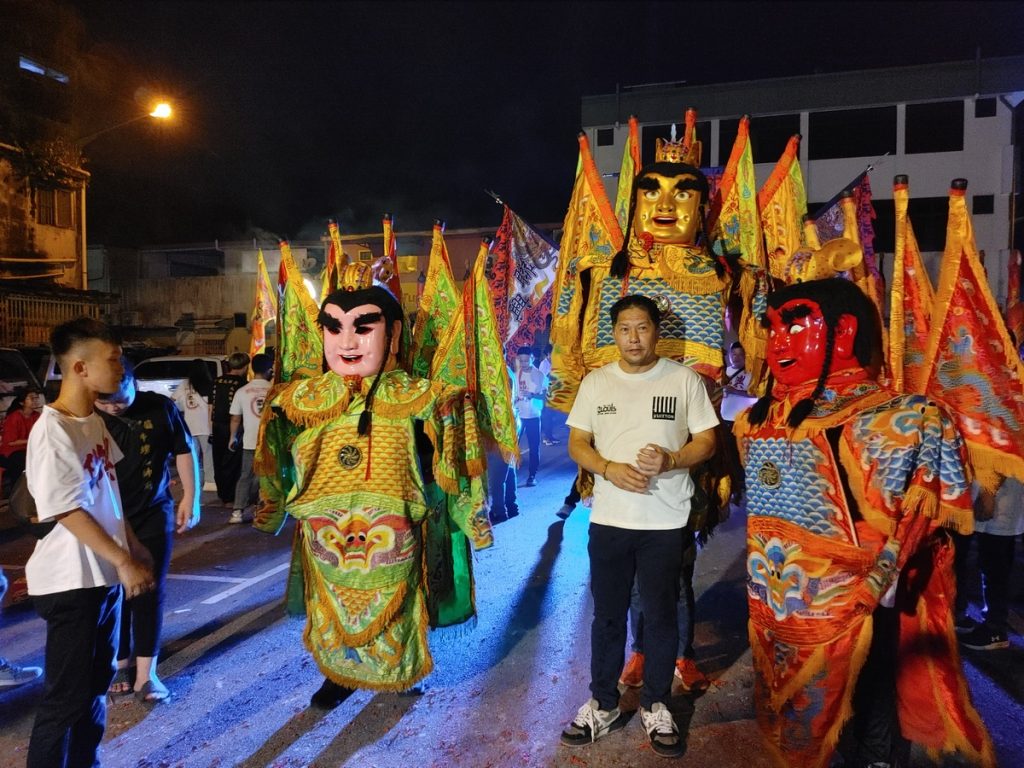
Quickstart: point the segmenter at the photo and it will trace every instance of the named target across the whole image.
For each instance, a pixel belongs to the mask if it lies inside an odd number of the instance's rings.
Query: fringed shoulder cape
[[[920,395],[896,395],[870,380],[831,380],[813,412],[795,430],[785,425],[792,406],[810,392],[777,390],[766,421],[752,426],[744,413],[734,425],[744,460],[748,501],[748,574],[749,634],[753,653],[757,720],[775,762],[780,766],[822,768],[828,765],[844,723],[850,718],[855,685],[871,644],[873,612],[883,599],[900,610],[900,650],[897,665],[898,712],[903,736],[924,746],[932,754],[957,751],[977,765],[994,765],[994,752],[987,733],[970,701],[960,664],[951,614],[955,590],[952,545],[942,527],[968,532],[973,528],[969,470],[964,443],[948,415],[935,403]]]
[[[484,465],[473,407],[464,390],[408,375],[400,369],[383,374],[372,405],[372,424],[367,436],[357,434],[370,379],[345,379],[331,372],[285,385],[273,392],[264,413],[256,465],[265,504],[256,524],[264,530],[279,530],[286,512],[298,520],[292,575],[302,578],[307,623],[303,639],[326,677],[347,687],[381,690],[406,690],[429,673],[433,664],[427,640],[427,626],[444,626],[466,621],[474,616],[469,546],[484,548],[492,543],[481,480]],[[425,468],[417,450],[416,423],[420,422],[434,449]]]

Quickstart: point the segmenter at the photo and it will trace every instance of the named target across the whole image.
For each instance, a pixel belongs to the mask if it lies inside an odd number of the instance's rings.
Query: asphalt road
[[[334,711],[323,713],[306,707],[321,678],[301,641],[302,621],[284,616],[282,597],[291,539],[291,525],[277,538],[226,523],[228,510],[206,504],[201,526],[178,539],[171,569],[160,673],[174,695],[164,704],[146,707],[128,696],[112,700],[102,762],[115,767],[311,766],[390,767],[650,766],[666,764],[651,752],[638,721],[586,749],[568,750],[557,743],[560,729],[588,697],[590,604],[586,550],[588,512],[580,506],[564,524],[554,516],[574,472],[561,447],[544,449],[538,487],[518,489],[522,515],[496,527],[496,546],[476,555],[478,619],[476,627],[431,638],[437,668],[417,695],[356,693]],[[698,556],[696,645],[700,664],[716,683],[700,697],[677,693],[670,705],[686,738],[687,753],[676,765],[767,767],[752,717],[750,655],[746,640],[744,584],[744,517],[738,510]],[[1006,651],[964,654],[971,691],[996,743],[1001,766],[1024,766],[1024,640],[1020,637],[1024,572],[1015,570],[1012,648]],[[40,683],[0,694],[0,768],[22,767]],[[0,628],[0,653],[21,664],[42,664],[44,626],[27,604],[6,610]],[[24,538],[0,543],[0,561],[6,568],[25,562],[32,541]],[[626,692],[622,707],[636,706],[636,692]],[[914,765],[931,765],[923,754],[914,753]]]

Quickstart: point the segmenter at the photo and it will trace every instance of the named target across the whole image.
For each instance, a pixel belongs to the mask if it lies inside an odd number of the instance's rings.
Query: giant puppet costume
[[[859,288],[841,278],[814,279],[834,272],[804,252],[801,281],[771,293],[765,322],[769,331],[768,364],[773,380],[767,395],[735,421],[745,466],[747,492],[749,637],[754,657],[756,718],[774,761],[781,766],[816,768],[827,766],[840,738],[849,765],[891,762],[888,754],[865,759],[862,722],[873,716],[875,724],[922,745],[931,753],[958,751],[976,764],[992,765],[995,757],[986,731],[970,702],[960,667],[951,611],[955,588],[952,545],[942,526],[968,531],[973,527],[969,466],[963,441],[946,411],[924,395],[900,395],[878,384],[872,363],[882,350],[876,309]],[[896,742],[889,732],[882,743]]]
[[[397,365],[404,313],[387,288],[372,284],[370,268],[359,263],[346,266],[340,281],[342,288],[325,298],[319,316],[327,371],[320,376],[291,382],[273,395],[263,430],[263,471],[276,481],[262,484],[265,499],[297,519],[307,622],[303,639],[327,680],[318,695],[330,704],[352,687],[388,691],[409,689],[431,671],[433,664],[427,640],[428,626],[461,622],[472,616],[472,587],[465,544],[429,563],[427,542],[433,529],[450,520],[476,548],[490,546],[491,534],[483,504],[482,465],[473,407],[462,389],[409,375]],[[432,445],[425,458],[418,450],[426,436]],[[437,498],[437,486],[449,495],[447,505]]]
[[[708,180],[699,168],[701,144],[657,140],[655,162],[643,167],[634,180],[622,249],[613,255],[600,247],[564,256],[569,260],[557,287],[551,337],[554,347],[547,405],[569,412],[583,375],[619,358],[609,311],[614,303],[629,293],[654,299],[662,315],[657,354],[684,363],[717,385],[724,369],[723,347],[725,306],[731,291],[737,286],[748,303],[756,283],[738,261],[719,258],[710,251],[705,230],[705,216],[709,193]],[[717,522],[731,491],[729,476],[737,469],[718,451],[695,480],[710,503],[696,526],[702,539]],[[589,495],[589,475],[582,474],[581,493]],[[744,338],[748,350],[755,346]]]
[[[608,309],[626,294],[643,295],[656,301],[663,316],[657,354],[682,362],[717,382],[723,368],[723,315],[729,279],[724,265],[711,254],[703,237],[704,210],[708,200],[708,181],[698,167],[700,144],[696,141],[685,154],[682,142],[662,142],[659,138],[655,162],[644,167],[635,179],[624,245],[615,256],[600,250],[566,255],[571,261],[560,290],[552,325],[554,348],[549,405],[568,412],[583,374],[618,359]]]

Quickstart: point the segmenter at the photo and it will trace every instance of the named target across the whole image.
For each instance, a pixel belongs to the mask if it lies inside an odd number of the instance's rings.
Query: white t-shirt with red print
[[[258,378],[249,382],[238,390],[235,394],[229,410],[230,416],[242,416],[242,448],[246,450],[255,450],[257,446],[258,429],[262,410],[268,393],[271,387],[271,382],[262,378]]]
[[[26,481],[41,522],[78,509],[85,511],[122,547],[126,546],[125,527],[115,468],[122,455],[100,416],[94,413],[86,417],[75,417],[63,414],[48,406],[43,410],[29,437],[26,461]],[[69,530],[59,523],[38,542],[25,568],[29,595],[44,595],[71,590],[116,585],[119,581],[116,568],[85,545]]]

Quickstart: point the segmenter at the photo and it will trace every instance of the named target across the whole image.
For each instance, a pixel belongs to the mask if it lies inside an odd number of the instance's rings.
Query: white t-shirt
[[[246,450],[255,450],[257,445],[258,430],[261,414],[267,394],[271,387],[271,382],[262,378],[258,378],[251,381],[239,389],[235,394],[228,413],[233,416],[241,416],[243,432],[242,447]]]
[[[596,450],[607,460],[635,465],[638,452],[650,442],[674,451],[682,447],[691,435],[716,427],[719,420],[699,375],[686,366],[662,357],[649,371],[634,374],[624,372],[617,361],[595,370],[583,379],[566,424],[593,434]],[[676,469],[651,479],[648,492],[640,494],[622,490],[596,475],[591,522],[634,530],[668,530],[681,528],[687,524],[694,487],[688,469]]]
[[[738,415],[758,401],[756,397],[748,395],[747,396],[734,394],[725,390],[721,405],[721,416],[723,420],[734,421]],[[751,375],[746,369],[737,369],[730,366],[726,368],[726,386],[745,391],[749,389]]]
[[[175,392],[174,402],[179,410],[183,413],[184,419],[190,433],[194,437],[211,435],[211,425],[210,421],[211,409],[210,403],[189,384],[186,380]]]
[[[122,547],[126,546],[126,536],[115,466],[123,455],[107,430],[101,417],[95,413],[83,418],[67,416],[46,405],[29,436],[26,460],[27,485],[36,505],[38,520],[43,521],[79,508],[85,511]],[[116,585],[119,581],[116,568],[79,541],[67,528],[58,523],[51,532],[38,542],[25,568],[29,595],[44,595],[76,589]]]
[[[975,521],[975,531],[992,535],[1005,536],[1017,536],[1024,532],[1024,485],[1013,478],[1007,477],[996,494],[993,517],[988,521]]]
[[[515,401],[517,414],[522,419],[539,418],[543,407],[544,383],[544,375],[535,367],[531,366],[521,369],[518,376],[518,395]],[[534,397],[529,393],[537,393]]]

